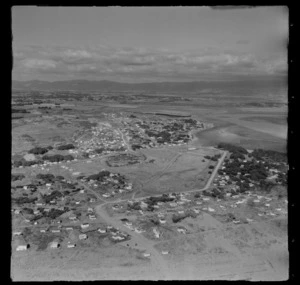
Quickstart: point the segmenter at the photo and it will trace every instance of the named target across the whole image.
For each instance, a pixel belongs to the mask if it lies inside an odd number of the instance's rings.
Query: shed
[[[27,245],[21,245],[17,246],[16,251],[24,251],[28,249],[30,247],[28,243]]]

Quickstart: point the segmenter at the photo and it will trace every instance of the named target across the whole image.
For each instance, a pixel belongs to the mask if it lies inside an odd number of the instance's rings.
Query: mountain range
[[[176,91],[181,92],[183,91],[188,92],[197,91],[205,89],[218,88],[218,89],[234,87],[253,88],[253,86],[265,88],[269,86],[284,87],[286,84],[285,80],[250,80],[228,81],[204,81],[182,82],[162,82],[140,83],[125,83],[103,80],[99,81],[81,80],[55,81],[51,82],[47,81],[34,80],[30,81],[12,81],[12,89],[25,90],[45,90],[54,91],[63,90],[86,91],[137,91],[172,92]]]

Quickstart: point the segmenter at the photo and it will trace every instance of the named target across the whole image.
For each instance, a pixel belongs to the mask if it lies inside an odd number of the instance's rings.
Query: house
[[[55,248],[59,248],[60,244],[57,242],[53,242],[50,244],[50,248],[55,249]]]
[[[94,215],[89,215],[89,219],[94,220],[96,220],[96,216]]]
[[[159,231],[155,228],[153,228],[153,231],[156,238],[159,238],[160,236],[160,235]]]
[[[144,253],[144,255],[143,253],[144,257],[150,257],[151,254],[149,253]]]
[[[80,234],[79,237],[80,240],[84,240],[87,239],[87,235],[85,234]]]
[[[41,229],[40,231],[41,233],[45,233],[47,231],[45,229]]]
[[[73,228],[71,227],[66,227],[65,229],[69,231],[73,230]]]
[[[163,256],[164,255],[166,255],[170,252],[166,251],[162,251]]]
[[[185,234],[186,233],[186,229],[184,228],[177,228],[177,230],[180,234],[181,233]]]
[[[55,229],[50,231],[53,233],[59,233],[61,231],[57,229]]]
[[[159,221],[161,224],[165,224],[166,222],[166,220],[161,218],[160,217]]]
[[[106,229],[100,229],[99,227],[98,231],[101,233],[106,233]]]
[[[81,228],[84,229],[89,227],[89,224],[87,223],[83,223],[85,224],[81,224]]]
[[[21,245],[17,246],[16,251],[24,251],[28,249],[29,248],[29,244],[25,245]]]
[[[119,236],[118,236],[112,236],[112,239],[117,240],[122,240],[126,238]]]

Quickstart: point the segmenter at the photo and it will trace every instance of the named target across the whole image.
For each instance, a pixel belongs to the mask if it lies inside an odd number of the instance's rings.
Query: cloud
[[[285,59],[276,55],[269,54],[264,58],[260,58],[256,55],[230,51],[222,52],[218,49],[203,49],[190,52],[172,52],[168,50],[143,48],[128,47],[116,49],[112,49],[103,47],[98,48],[51,47],[28,46],[21,48],[19,47],[14,49],[14,73],[29,72],[38,76],[39,72],[55,76],[60,73],[61,79],[72,77],[84,78],[90,76],[101,78],[108,76],[124,77],[129,78],[156,78],[161,81],[164,78],[181,78],[184,80],[202,78],[216,78],[241,74],[245,75],[250,74],[264,75],[277,74],[284,75],[287,71]]]
[[[57,65],[55,61],[46,59],[26,59],[22,61],[23,66],[29,69],[41,69],[46,70],[51,69],[55,69]]]

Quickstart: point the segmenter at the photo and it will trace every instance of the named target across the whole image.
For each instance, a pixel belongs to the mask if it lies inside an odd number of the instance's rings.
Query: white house
[[[50,244],[50,248],[54,249],[59,247],[60,246],[58,242],[53,242]]]
[[[84,240],[87,239],[87,235],[85,234],[80,234],[79,237],[80,240]]]
[[[89,224],[87,223],[83,223],[85,224],[81,224],[81,228],[84,229],[89,227]]]
[[[28,249],[29,247],[29,245],[19,245],[18,247],[17,245],[16,251],[24,251]]]

